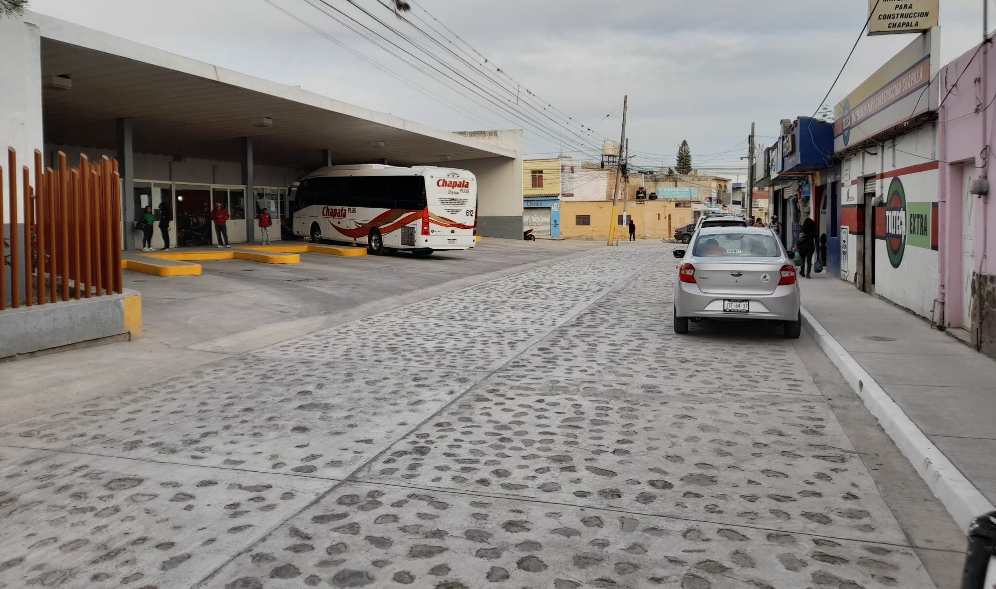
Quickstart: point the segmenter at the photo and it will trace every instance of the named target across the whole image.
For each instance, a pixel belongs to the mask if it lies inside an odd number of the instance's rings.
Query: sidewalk
[[[849,283],[824,275],[814,275],[813,280],[801,280],[803,307],[819,323],[807,327],[879,420],[964,530],[967,517],[980,515],[996,501],[996,363],[945,333],[931,328],[928,322],[875,297],[860,292]],[[861,372],[866,372],[874,382],[863,381]],[[838,349],[825,334],[837,341]],[[895,404],[880,394],[882,390]],[[944,463],[945,457],[955,468]]]

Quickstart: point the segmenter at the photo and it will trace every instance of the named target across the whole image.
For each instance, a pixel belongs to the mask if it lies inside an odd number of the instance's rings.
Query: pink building
[[[996,358],[996,203],[990,203],[991,196],[974,194],[981,191],[976,180],[987,177],[990,159],[996,154],[993,144],[996,109],[991,108],[996,98],[996,60],[992,55],[991,43],[985,42],[940,69],[937,83],[942,101],[938,113],[939,207],[940,277],[938,306],[943,314],[937,320],[950,330],[965,329],[964,336],[988,355]]]

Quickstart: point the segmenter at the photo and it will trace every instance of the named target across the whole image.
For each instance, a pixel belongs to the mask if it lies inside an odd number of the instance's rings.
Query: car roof
[[[736,233],[740,233],[756,235],[765,235],[772,236],[772,230],[765,227],[733,227],[727,226],[725,227],[703,227],[698,231],[702,235],[707,235],[729,233],[733,229]]]

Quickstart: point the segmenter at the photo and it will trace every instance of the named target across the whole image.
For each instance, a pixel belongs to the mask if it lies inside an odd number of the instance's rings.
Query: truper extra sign
[[[939,24],[939,0],[869,0],[870,21],[868,35],[874,35],[916,33],[925,31]]]

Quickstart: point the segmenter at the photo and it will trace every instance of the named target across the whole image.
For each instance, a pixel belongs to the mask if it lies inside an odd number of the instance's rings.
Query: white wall
[[[174,162],[172,156],[156,154],[135,153],[134,172],[135,178],[139,180],[152,180],[204,184],[242,185],[241,164],[228,161],[187,158],[181,162]],[[70,166],[77,165],[81,154],[86,154],[92,162],[104,155],[114,159],[117,153],[113,150],[87,147],[47,144],[45,150],[47,163],[53,161],[59,151],[65,152]],[[295,169],[256,165],[254,169],[254,186],[287,187],[297,179]]]
[[[912,246],[907,238],[902,260],[898,268],[894,268],[889,258],[887,242],[883,239],[875,239],[875,294],[924,317],[930,316],[939,287],[938,252],[927,248]],[[842,165],[842,180],[841,199],[842,205],[860,204],[863,196],[863,181],[866,176],[906,170],[914,166],[921,166],[936,161],[936,126],[929,124],[881,144],[873,144],[845,159]],[[938,199],[938,172],[936,168],[898,176],[903,185],[907,203],[936,203]],[[858,246],[861,236],[851,235],[848,242],[847,276],[852,282],[857,272]],[[876,197],[886,198],[893,178],[876,180]],[[872,226],[866,231],[875,231]]]
[[[17,153],[17,176],[21,177],[20,166],[27,165],[31,171],[32,183],[34,177],[33,150],[43,148],[40,46],[40,38],[38,28],[17,18],[0,18],[0,154],[0,165],[7,171],[7,147],[14,147]],[[20,201],[18,208],[17,222],[22,224],[24,219],[23,186],[18,182]],[[5,178],[5,197],[2,204],[5,222],[11,221]]]

